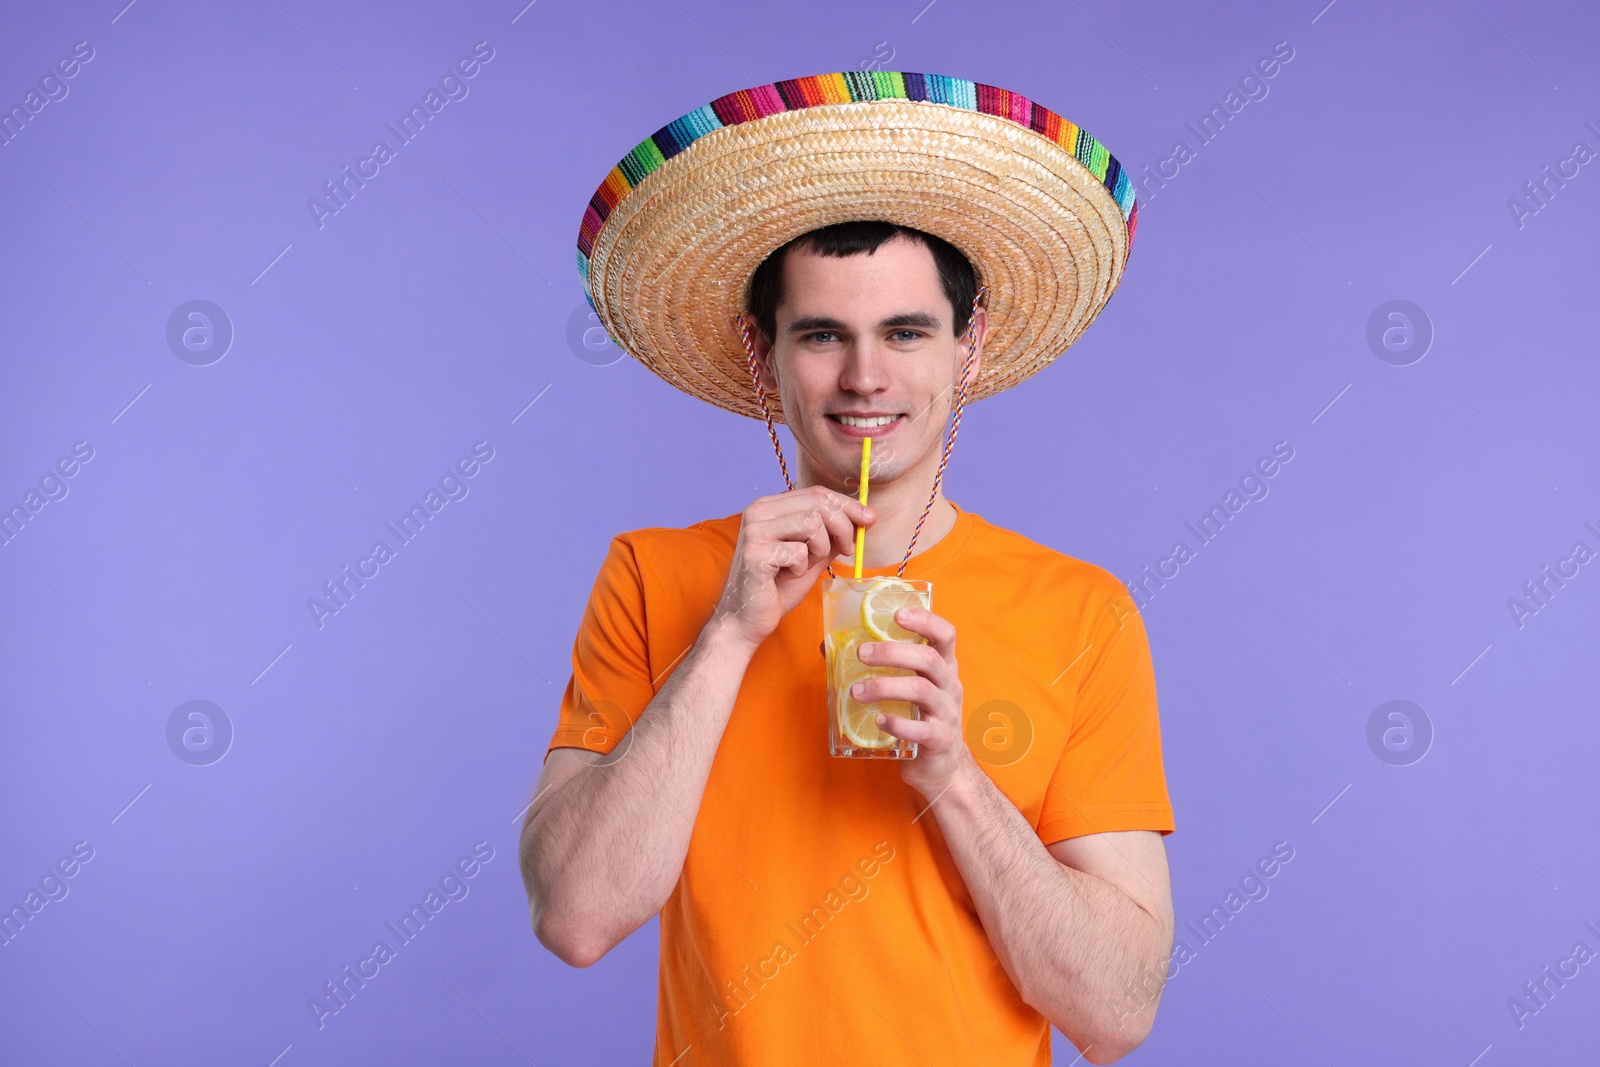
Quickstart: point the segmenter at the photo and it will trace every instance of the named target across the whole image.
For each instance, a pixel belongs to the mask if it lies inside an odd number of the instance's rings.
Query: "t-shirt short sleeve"
[[[1043,844],[1092,833],[1143,829],[1170,833],[1175,829],[1162,760],[1154,670],[1143,619],[1119,582],[1105,597],[1097,594],[1090,646],[1084,656],[1085,668],[1079,678],[1073,719],[1066,746],[1047,788],[1037,829]]]
[[[624,536],[613,538],[595,581],[574,642],[571,674],[561,699],[557,724],[549,748],[574,747],[601,753],[611,752],[655,695],[650,675],[643,586],[633,547]]]

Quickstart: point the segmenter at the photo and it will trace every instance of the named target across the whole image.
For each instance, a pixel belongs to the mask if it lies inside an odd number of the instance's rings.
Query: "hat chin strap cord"
[[[967,385],[976,347],[975,328],[975,313],[987,288],[980,286],[974,296],[967,331],[967,354],[964,363],[950,430],[936,474],[932,492],[917,523],[904,557],[898,567],[897,576],[902,577],[921,530],[935,500],[958,432],[967,392]],[[760,378],[752,342],[749,322],[742,313],[734,318],[747,358],[747,364],[788,491],[792,491],[794,487],[775,428],[765,390]],[[835,577],[830,562],[827,567],[828,577]]]

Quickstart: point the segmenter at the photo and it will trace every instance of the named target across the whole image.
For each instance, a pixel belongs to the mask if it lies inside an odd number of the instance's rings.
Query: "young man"
[[[655,168],[621,167],[593,201],[579,250],[597,312],[634,357],[694,394],[748,414],[778,408],[799,446],[797,487],[684,529],[647,528],[613,538],[575,641],[573,671],[523,835],[522,866],[537,937],[569,965],[588,966],[658,912],[662,938],[655,1064],[886,1063],[1048,1065],[1052,1022],[1096,1065],[1122,1057],[1148,1035],[1171,954],[1172,908],[1162,834],[1172,831],[1147,637],[1131,598],[1111,574],[988,523],[942,496],[943,427],[967,400],[1002,390],[1048,363],[1105,305],[1127,259],[1132,193],[1098,144],[1023,98],[948,78],[894,73],[887,82],[834,74],[733,94],[655,134]],[[936,611],[902,609],[895,621],[928,641],[862,647],[862,660],[916,673],[866,682],[861,701],[910,700],[920,717],[882,716],[879,726],[920,746],[914,760],[839,760],[828,755],[818,577],[853,560],[855,526],[867,528],[863,573],[932,579]],[[746,312],[737,331],[675,312],[695,277],[717,311]],[[854,499],[863,435],[873,436],[870,508]],[[742,372],[756,399],[733,399]]]

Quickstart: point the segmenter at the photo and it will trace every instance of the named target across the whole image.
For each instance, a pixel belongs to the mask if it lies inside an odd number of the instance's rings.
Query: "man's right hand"
[[[855,525],[870,527],[875,518],[874,510],[841,493],[817,485],[756,499],[744,512],[724,593],[713,615],[754,650],[778,627],[781,620],[807,595],[825,566],[836,557],[854,552]]]

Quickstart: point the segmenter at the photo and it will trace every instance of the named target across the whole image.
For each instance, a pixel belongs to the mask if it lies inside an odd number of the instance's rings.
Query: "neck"
[[[922,464],[891,482],[869,482],[869,503],[878,517],[866,534],[863,567],[873,568],[897,565],[905,558],[906,548],[923,513],[937,468],[937,457],[935,453],[933,466]],[[950,532],[956,521],[956,511],[945,498],[941,485],[918,537],[912,558],[930,548]],[[854,497],[857,490],[813,469],[802,452],[797,488],[819,484]],[[835,559],[835,571],[840,564],[849,567],[855,562],[852,552]]]

